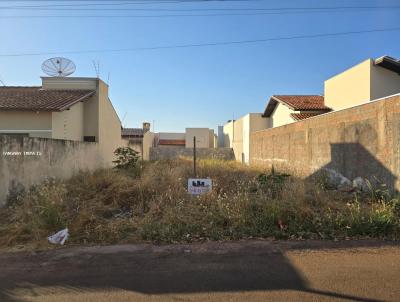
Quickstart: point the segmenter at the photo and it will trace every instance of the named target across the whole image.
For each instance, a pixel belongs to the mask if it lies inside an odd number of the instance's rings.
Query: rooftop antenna
[[[6,86],[4,81],[3,80],[1,76],[0,77],[0,83],[4,86]]]
[[[97,78],[101,77],[100,76],[100,64],[98,60],[97,63],[94,59],[92,62],[96,75]]]
[[[66,58],[60,57],[55,57],[47,60],[42,63],[42,71],[46,74],[53,77],[65,77],[70,75],[75,72],[76,68],[75,64],[70,60]]]
[[[121,123],[123,126],[124,129],[125,127],[125,125],[123,123],[127,115],[127,113],[126,111],[121,121]]]

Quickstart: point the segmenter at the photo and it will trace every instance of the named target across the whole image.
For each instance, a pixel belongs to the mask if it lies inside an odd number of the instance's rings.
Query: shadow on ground
[[[149,245],[84,248],[54,250],[35,254],[21,253],[0,255],[0,266],[2,270],[0,277],[0,301],[23,301],[13,294],[18,290],[22,290],[32,296],[36,295],[35,288],[52,287],[60,287],[79,292],[113,289],[120,289],[148,294],[258,291],[281,290],[293,290],[307,292],[319,295],[356,301],[381,301],[342,294],[311,289],[303,276],[297,271],[284,254],[284,250],[288,248],[300,249],[319,248],[321,244],[294,244],[289,248],[290,243],[275,244],[254,242],[246,244],[238,243],[219,244],[213,243],[203,245],[173,246],[158,247]],[[336,243],[328,243],[326,248],[338,248]]]

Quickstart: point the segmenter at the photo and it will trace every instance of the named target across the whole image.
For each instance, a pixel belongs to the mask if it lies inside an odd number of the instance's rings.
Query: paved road
[[[103,247],[67,248],[37,253],[0,253],[0,301],[136,301],[294,301],[400,301],[400,244],[375,241],[315,242],[290,242],[245,241],[241,242],[162,246],[144,245],[132,245]]]

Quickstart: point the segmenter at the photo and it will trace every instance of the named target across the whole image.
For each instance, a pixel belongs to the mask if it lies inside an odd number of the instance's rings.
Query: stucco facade
[[[185,147],[188,148],[193,148],[194,142],[194,137],[196,137],[196,148],[213,148],[214,146],[214,131],[209,129],[210,128],[186,128],[185,137]]]
[[[277,127],[295,122],[295,121],[291,116],[291,114],[295,112],[286,106],[280,103],[279,102],[275,110],[271,116],[271,119],[272,127]]]
[[[250,156],[250,133],[260,130],[267,129],[271,127],[271,119],[262,117],[262,113],[250,113],[235,121],[231,121],[226,124],[223,128],[224,140],[224,147],[233,149],[236,160],[243,163],[248,163]]]
[[[28,134],[32,137],[39,137],[52,138],[52,117],[51,112],[39,112],[23,111],[25,112],[17,111],[0,111],[0,133],[8,134],[12,133],[17,134]]]
[[[400,76],[396,73],[376,65],[372,59],[368,59],[353,67],[325,81],[324,89],[326,105],[336,110],[344,109],[371,101],[372,100],[392,95],[400,92]]]

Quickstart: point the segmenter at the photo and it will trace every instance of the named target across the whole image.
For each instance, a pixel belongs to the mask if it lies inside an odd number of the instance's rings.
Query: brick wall
[[[278,170],[285,171],[304,178],[312,176],[325,168],[329,168],[338,171],[351,180],[359,176],[365,178],[372,179],[376,178],[385,183],[392,189],[400,190],[399,174],[400,166],[400,94],[351,108],[326,114],[299,122],[276,128],[259,131],[251,134],[250,147],[250,164],[255,165],[261,165],[267,168],[273,167]]]

